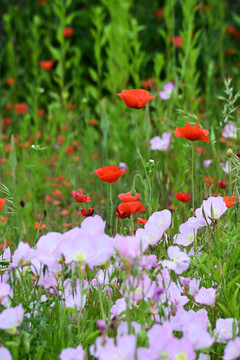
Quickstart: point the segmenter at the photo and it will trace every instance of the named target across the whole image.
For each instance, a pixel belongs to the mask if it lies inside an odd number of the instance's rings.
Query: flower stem
[[[109,186],[110,202],[110,207],[111,205],[110,212],[110,232],[112,236],[113,232],[113,206],[112,191],[112,183],[108,184],[111,186]]]
[[[192,202],[193,216],[194,216],[195,209],[194,205],[195,207],[195,193],[194,178],[194,146],[192,141],[192,169],[191,167],[192,173]]]

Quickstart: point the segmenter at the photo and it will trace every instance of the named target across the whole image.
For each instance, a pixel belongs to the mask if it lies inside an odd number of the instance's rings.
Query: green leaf
[[[221,309],[226,317],[231,317],[231,314],[228,310],[222,303],[219,302],[217,303],[218,305]]]
[[[89,72],[91,77],[93,80],[93,81],[98,82],[98,77],[97,73],[93,68],[89,68]]]
[[[228,283],[227,288],[227,293],[229,297],[232,288],[240,279],[240,274],[238,274],[232,281]]]

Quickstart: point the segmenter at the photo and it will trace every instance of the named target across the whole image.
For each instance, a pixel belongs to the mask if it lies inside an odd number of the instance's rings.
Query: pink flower
[[[125,335],[121,337],[117,335],[117,342],[116,346],[112,340],[114,339],[107,339],[107,341],[105,345],[100,352],[98,359],[101,360],[111,360],[116,359],[127,360],[131,360],[135,359],[135,353],[137,341],[136,335]]]
[[[11,354],[8,349],[2,346],[0,346],[0,359],[5,360],[12,360],[12,358]]]
[[[201,287],[197,295],[195,296],[195,300],[197,303],[207,305],[214,306],[215,302],[215,294],[216,290],[214,288],[210,288],[206,289],[205,287]]]
[[[150,140],[151,150],[155,150],[162,151],[167,150],[170,145],[170,143],[171,133],[166,133],[165,131],[162,135],[162,138],[158,136],[156,136]]]
[[[135,236],[124,236],[117,234],[114,239],[113,244],[114,247],[122,259],[133,261],[134,260],[142,254],[143,254],[146,249],[148,245],[144,239],[140,239],[139,237]]]
[[[16,331],[16,327],[18,327],[22,323],[24,316],[24,310],[22,306],[22,304],[21,304],[14,308],[8,308],[2,311],[2,312],[0,315],[0,329],[6,330],[11,333],[15,333]]]
[[[62,351],[60,355],[60,359],[63,360],[84,360],[85,358],[85,353],[81,345],[80,345],[76,347],[78,348],[67,348],[63,350]]]
[[[15,251],[12,257],[12,262],[10,265],[10,267],[15,267],[19,266],[22,267],[30,264],[31,260],[36,256],[36,252],[35,250],[30,248],[29,244],[20,241],[18,245],[18,247]]]
[[[155,284],[147,275],[144,275],[144,277],[140,278],[135,277],[131,276],[126,280],[124,285],[125,285],[126,290],[124,295],[129,298],[130,302],[131,303],[135,304],[138,300],[142,299],[146,300],[152,297],[153,297],[156,285]]]
[[[207,348],[209,348],[214,342],[214,337],[211,337],[207,330],[207,329],[203,324],[200,318],[198,321],[190,321],[185,323],[183,327],[183,331],[184,337],[186,337],[190,342],[193,346],[195,350],[201,350]]]
[[[8,296],[9,296],[11,292],[11,288],[9,284],[2,282],[0,282],[0,304],[4,305],[2,306],[7,306],[9,302]]]
[[[77,280],[76,286],[73,289],[72,284],[72,280],[68,278],[68,279],[65,280],[64,285],[64,290],[65,306],[68,308],[77,308],[77,310],[79,310],[83,309],[86,303],[86,299],[87,293],[88,284],[87,280]]]
[[[227,210],[227,207],[222,197],[218,196],[220,197],[210,197],[206,200],[204,200],[200,208],[196,209],[195,213],[196,217],[190,217],[187,222],[189,227],[197,228],[197,229],[211,224],[213,219],[215,220],[220,218]]]
[[[217,337],[217,339],[216,341],[220,343],[225,343],[233,338],[233,324],[235,321],[236,331],[235,336],[239,331],[237,323],[237,320],[236,320],[232,318],[228,318],[226,319],[218,319],[216,322],[216,326],[214,332]]]
[[[168,341],[166,349],[170,359],[182,359],[193,360],[197,357],[193,349],[192,345],[186,338],[182,337],[181,339],[176,338],[172,338]]]
[[[177,275],[181,274],[188,268],[190,263],[190,259],[186,253],[180,251],[179,247],[175,246],[170,246],[167,251],[169,258],[173,261],[167,260],[165,260],[161,262],[163,267],[168,267],[166,268],[173,270]]]
[[[190,227],[189,228],[188,222],[183,223],[185,224],[181,224],[179,228],[180,234],[175,235],[173,238],[174,242],[179,245],[188,246],[194,242],[194,238],[195,240],[197,235],[197,230]]]
[[[228,342],[224,350],[224,353],[223,360],[230,360],[239,359],[240,355],[240,338],[238,337],[235,338],[235,339]]]
[[[206,169],[207,168],[211,165],[212,161],[211,159],[207,159],[209,160],[205,160],[203,161],[203,165]]]
[[[170,323],[166,322],[165,321],[162,325],[154,324],[152,328],[148,331],[149,347],[150,347],[151,355],[150,359],[158,359],[162,358],[161,356],[165,351],[167,342],[172,338],[172,333],[173,331]],[[161,341],[158,340],[161,339]]]
[[[222,133],[222,137],[227,138],[227,139],[230,138],[235,138],[236,140],[237,136],[237,129],[235,125],[231,124],[226,124],[223,132]]]
[[[119,315],[123,312],[125,312],[127,308],[126,300],[123,296],[123,298],[119,298],[111,308],[110,311],[112,315]]]
[[[176,93],[176,87],[172,82],[168,82],[170,83],[165,84],[163,88],[163,91],[161,91],[160,90],[159,95],[162,100],[168,100],[172,95],[172,94]]]
[[[149,221],[145,224],[144,229],[139,229],[136,231],[136,235],[137,237],[150,245],[152,245],[157,244],[161,239],[164,231],[157,223]]]
[[[158,224],[159,228],[160,226],[163,232],[167,230],[169,227],[171,223],[171,212],[168,210],[165,210],[161,211],[155,212],[149,217],[148,222],[153,223],[154,223]]]

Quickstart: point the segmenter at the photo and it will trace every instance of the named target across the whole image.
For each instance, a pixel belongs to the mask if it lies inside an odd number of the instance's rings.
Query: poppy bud
[[[227,155],[230,159],[233,154],[233,152],[231,148],[230,147],[227,151]]]
[[[131,195],[134,197],[136,194],[136,190],[137,189],[133,188],[131,190]]]
[[[21,207],[25,207],[25,203],[21,198],[20,205]]]

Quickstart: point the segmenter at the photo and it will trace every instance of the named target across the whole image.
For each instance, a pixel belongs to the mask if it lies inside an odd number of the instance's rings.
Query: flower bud
[[[230,147],[227,151],[227,156],[230,158],[233,154],[233,152],[231,148]]]

